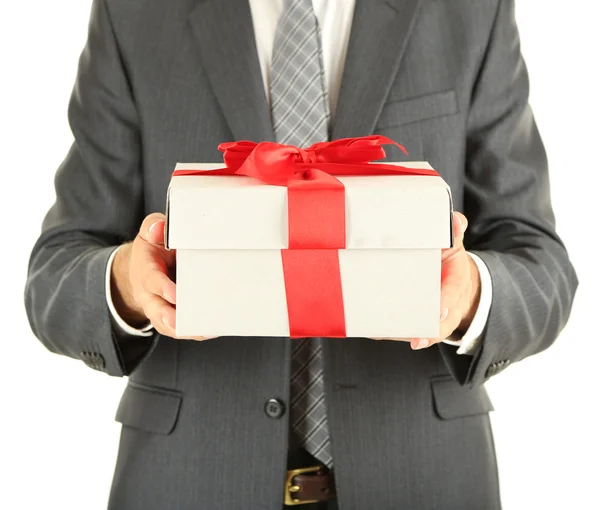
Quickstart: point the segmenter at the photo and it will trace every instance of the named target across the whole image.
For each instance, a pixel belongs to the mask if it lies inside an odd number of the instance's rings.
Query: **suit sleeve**
[[[25,291],[26,310],[33,332],[50,351],[84,361],[87,365],[115,376],[128,375],[148,352],[156,339],[156,335],[149,338],[124,335],[115,328],[108,309],[105,290],[107,264],[111,254],[120,243],[134,238],[143,218],[143,207],[140,142],[136,106],[104,0],[93,0],[88,39],[80,59],[77,77],[69,106],[68,117],[75,141],[55,176],[56,200],[44,219],[41,234],[32,251]]]
[[[480,346],[474,356],[456,356],[456,347],[440,344],[444,359],[455,378],[462,384],[474,385],[481,384],[510,364],[545,350],[554,342],[568,319],[578,281],[565,248],[555,230],[555,221],[550,199],[548,166],[544,147],[528,102],[529,88],[528,75],[520,50],[519,36],[514,13],[514,0],[499,0],[496,17],[478,77],[473,89],[469,113],[466,152],[465,209],[470,225],[465,237],[466,249],[478,255],[488,267],[492,282],[492,303]]]

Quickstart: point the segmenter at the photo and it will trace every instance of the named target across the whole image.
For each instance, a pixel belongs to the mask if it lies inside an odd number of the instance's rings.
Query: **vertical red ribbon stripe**
[[[338,254],[338,250],[346,247],[345,188],[339,180],[319,170],[310,169],[300,174],[293,175],[287,183],[288,193],[288,250],[282,250],[282,260],[288,310],[290,337],[295,338],[320,336],[327,337],[346,337],[344,307]]]
[[[318,336],[340,338],[346,337],[346,329],[341,279],[339,265],[338,250],[282,250],[282,258],[291,338],[301,338]]]

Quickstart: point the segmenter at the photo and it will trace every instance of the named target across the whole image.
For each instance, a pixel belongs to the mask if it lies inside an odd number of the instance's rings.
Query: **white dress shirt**
[[[355,0],[312,0],[313,6],[320,28],[325,79],[330,104],[331,118],[334,120],[354,13]],[[284,0],[249,0],[259,61],[267,98],[269,100],[269,73],[277,22],[283,8]],[[443,340],[447,343],[458,346],[458,354],[471,354],[476,350],[488,318],[492,300],[492,285],[489,271],[483,261],[474,254],[469,253],[478,267],[481,280],[481,292],[479,305],[471,325],[460,340]],[[125,334],[147,336],[152,335],[152,326],[149,325],[142,329],[132,328],[119,316],[112,302],[110,280],[112,262],[116,251],[109,258],[106,280],[106,294],[108,306],[115,323]]]

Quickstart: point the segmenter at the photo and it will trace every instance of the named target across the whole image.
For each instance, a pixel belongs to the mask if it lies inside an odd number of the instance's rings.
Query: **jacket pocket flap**
[[[154,387],[139,386],[130,382],[124,392],[118,407],[115,419],[124,425],[148,432],[167,435],[173,431],[178,418],[182,397],[180,393],[172,390]]]
[[[381,114],[377,125],[380,128],[386,128],[453,114],[459,111],[456,93],[454,89],[413,98],[390,102],[386,104]]]
[[[433,402],[435,411],[439,418],[447,420],[487,413],[494,410],[492,403],[484,387],[480,386],[470,388],[460,385],[451,377],[443,377],[432,379],[431,385],[433,397]]]

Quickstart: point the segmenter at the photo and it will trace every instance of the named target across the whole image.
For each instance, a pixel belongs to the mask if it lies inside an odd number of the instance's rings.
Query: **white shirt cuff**
[[[479,271],[481,284],[479,305],[470,326],[461,339],[457,340],[444,339],[443,342],[451,345],[458,346],[457,354],[466,355],[471,355],[476,352],[481,342],[481,338],[489,317],[492,301],[492,282],[489,270],[481,258],[472,253],[467,252],[477,266]]]
[[[113,303],[111,291],[111,270],[114,258],[119,248],[116,248],[109,257],[107,264],[105,284],[105,292],[107,304],[114,324],[122,333],[127,335],[147,337],[152,336],[153,332],[153,327],[151,323],[140,329],[132,327],[123,320],[118,313]]]

